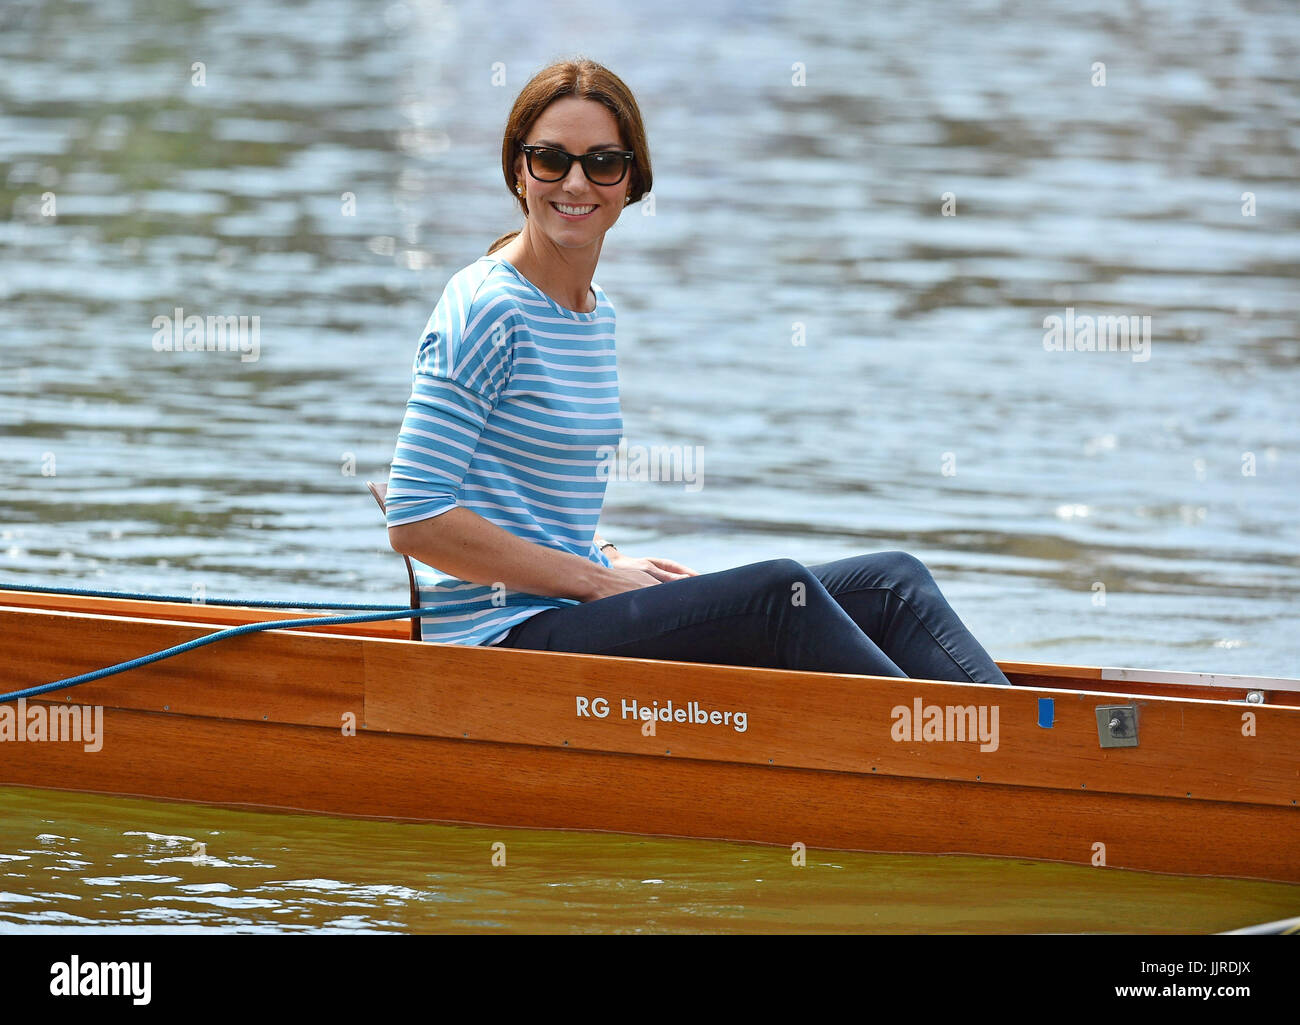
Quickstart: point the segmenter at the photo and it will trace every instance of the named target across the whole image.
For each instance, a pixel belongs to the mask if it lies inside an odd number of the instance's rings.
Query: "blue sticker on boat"
[[[1045,728],[1052,728],[1054,724],[1054,698],[1040,698],[1038,701],[1038,726]]]

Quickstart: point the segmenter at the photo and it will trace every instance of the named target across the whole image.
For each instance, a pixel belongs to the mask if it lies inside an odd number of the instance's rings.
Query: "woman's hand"
[[[610,558],[611,566],[615,568],[636,570],[654,577],[656,581],[669,581],[699,575],[697,572],[672,560],[661,558],[634,558],[618,553]]]
[[[608,569],[593,565],[592,570],[596,577],[595,581],[580,600],[591,601],[664,582],[699,575],[697,572],[672,560],[661,558],[634,558],[623,555],[616,550],[609,557],[610,565]]]

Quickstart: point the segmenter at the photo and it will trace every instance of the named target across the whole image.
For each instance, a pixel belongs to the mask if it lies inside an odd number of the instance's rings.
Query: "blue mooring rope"
[[[397,606],[378,606],[382,611],[348,615],[248,623],[220,630],[165,649],[73,677],[0,695],[0,703],[30,697],[100,679],[169,658],[211,643],[241,635],[272,629],[287,629],[390,620],[428,614],[428,609]],[[157,601],[186,599],[166,599],[159,596],[121,592],[98,592],[80,589],[60,589],[0,584],[0,589],[39,593],[77,594],[100,597],[128,597]],[[260,607],[323,608],[374,608],[369,606],[331,605],[320,603],[265,602],[238,602],[226,600],[211,600],[204,604],[239,604]],[[473,601],[464,601],[448,605],[440,605],[439,610],[471,606],[481,608],[481,604]]]

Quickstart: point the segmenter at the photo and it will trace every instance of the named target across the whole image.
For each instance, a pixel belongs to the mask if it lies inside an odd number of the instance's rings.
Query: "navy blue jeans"
[[[810,568],[792,559],[775,559],[644,587],[594,601],[540,612],[514,627],[499,645],[517,648],[747,666],[1011,685],[1008,679],[953,612],[924,563],[902,551],[854,556]]]

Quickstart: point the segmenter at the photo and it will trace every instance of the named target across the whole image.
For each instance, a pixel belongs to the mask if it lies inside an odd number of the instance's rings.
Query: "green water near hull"
[[[1300,885],[1185,877],[1007,859],[807,851],[801,868],[786,847],[567,832],[429,825],[239,811],[174,803],[0,787],[0,931],[86,929],[476,933],[986,933],[1061,932],[1209,933],[1300,915]]]

